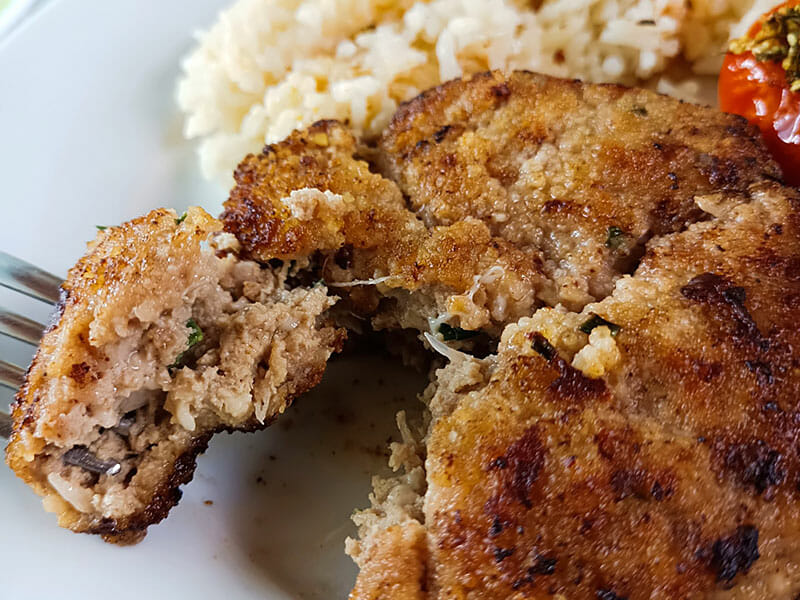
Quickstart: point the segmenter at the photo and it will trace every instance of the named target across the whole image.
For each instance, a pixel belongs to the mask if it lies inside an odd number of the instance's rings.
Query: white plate
[[[351,510],[366,503],[371,473],[386,461],[378,455],[393,431],[393,414],[401,405],[414,406],[413,396],[425,385],[419,377],[403,376],[401,390],[393,380],[390,394],[382,384],[393,361],[372,358],[359,367],[361,381],[355,384],[351,358],[333,364],[322,386],[265,433],[217,437],[204,457],[179,506],[137,546],[121,548],[104,544],[98,537],[73,534],[57,527],[54,516],[43,511],[39,499],[4,466],[0,467],[0,597],[16,599],[175,598],[344,598],[356,571],[343,552],[343,539],[354,532],[349,520]],[[0,195],[3,212],[0,248],[63,275],[95,233],[95,224],[115,224],[154,207],[200,204],[215,212],[226,194],[200,180],[192,148],[180,139],[180,120],[172,98],[180,57],[190,48],[192,31],[211,23],[224,0],[85,0],[81,2],[53,2],[0,44]],[[48,310],[3,293],[0,302],[44,320]],[[30,349],[3,341],[0,356],[28,361]]]
[[[0,38],[15,25],[30,9],[37,0],[0,0]]]

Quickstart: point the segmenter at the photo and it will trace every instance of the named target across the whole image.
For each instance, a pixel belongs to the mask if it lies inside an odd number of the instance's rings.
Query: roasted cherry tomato
[[[753,24],[745,37],[733,41],[723,63],[718,85],[719,104],[722,110],[743,116],[760,129],[767,146],[782,168],[786,182],[800,187],[800,0],[791,0],[772,9]]]

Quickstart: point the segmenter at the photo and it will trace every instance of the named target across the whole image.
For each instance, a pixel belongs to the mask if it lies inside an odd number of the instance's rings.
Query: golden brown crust
[[[614,293],[577,314],[553,309],[548,327],[534,317],[507,328],[497,356],[481,362],[456,358],[449,369],[473,368],[465,384],[433,397],[423,524],[410,519],[377,533],[362,546],[361,572],[351,598],[547,598],[640,600],[655,598],[794,598],[800,590],[800,553],[792,547],[800,532],[797,501],[800,460],[796,447],[800,369],[795,350],[800,341],[795,315],[800,305],[800,200],[795,192],[764,181],[780,174],[742,121],[643,92],[608,86],[588,86],[527,74],[489,74],[439,87],[402,108],[382,142],[382,170],[397,178],[414,211],[408,209],[399,188],[358,160],[355,141],[341,126],[324,121],[243,161],[223,218],[226,230],[235,234],[249,255],[261,261],[312,258],[325,280],[335,284],[382,278],[381,293],[395,301],[398,292],[430,297],[455,314],[503,273],[509,293],[485,301],[479,326],[499,326],[533,312],[538,302],[562,301],[580,311],[588,300]],[[34,424],[59,435],[57,423],[37,413],[48,352],[72,358],[70,339],[104,339],[109,331],[91,331],[83,313],[105,309],[92,303],[93,291],[106,289],[104,277],[126,279],[107,265],[124,264],[130,247],[101,241],[102,252],[71,274],[74,297],[66,297],[60,326],[48,333],[15,408],[16,429],[8,453],[9,463],[35,486],[43,486],[24,466],[43,444]],[[76,529],[97,531],[117,541],[130,541],[178,500],[177,486],[192,476],[194,456],[207,442],[208,431],[184,439],[172,471],[145,511],[115,523],[87,522],[65,509],[63,523]],[[578,369],[578,359],[593,342],[579,329],[594,313],[621,328],[612,342],[615,352],[592,377]],[[84,358],[64,361],[56,372],[78,388],[92,382],[93,365]],[[356,287],[342,289],[356,308],[369,315],[380,308],[379,294]],[[297,380],[286,402],[318,381],[322,367]],[[635,264],[647,240],[648,249],[633,277],[618,279]],[[620,246],[607,245],[610,227],[622,230]],[[67,323],[76,323],[78,335],[64,337]],[[694,195],[721,194],[713,202]],[[475,316],[461,310],[462,325]]]
[[[482,219],[493,233],[522,247],[534,245],[543,253],[548,274],[568,285],[573,279],[585,287],[584,294],[563,289],[561,301],[575,310],[592,298],[607,296],[619,271],[628,269],[638,256],[641,244],[651,237],[679,230],[704,216],[693,201],[694,195],[723,191],[745,193],[750,182],[780,177],[780,171],[770,157],[756,130],[740,117],[689,104],[646,91],[613,85],[589,85],[526,72],[503,73],[493,72],[449,82],[424,93],[400,108],[382,137],[377,161],[382,172],[397,182],[410,204],[430,224],[449,224],[468,217]],[[610,248],[605,244],[612,226],[622,231]],[[569,260],[568,275],[558,273],[564,259]]]
[[[6,452],[6,461],[16,474],[43,496],[53,494],[42,474],[37,471],[34,459],[50,442],[66,436],[59,418],[69,413],[77,402],[73,399],[94,383],[107,358],[97,348],[112,337],[114,315],[108,312],[118,298],[123,300],[118,315],[130,318],[137,299],[130,291],[140,283],[147,289],[154,284],[162,288],[163,282],[154,282],[151,265],[163,265],[167,257],[158,255],[160,250],[172,247],[176,257],[221,227],[218,222],[202,211],[194,212],[186,226],[176,231],[176,213],[162,209],[98,234],[98,239],[90,243],[88,251],[69,272],[62,286],[61,298],[51,326],[45,333],[12,408],[13,430]],[[151,505],[146,510],[150,516],[140,515],[128,522],[87,519],[66,502],[61,503],[60,524],[78,531],[89,531],[104,534],[109,540],[138,541],[146,521],[155,522],[163,518],[180,495],[177,486],[191,478],[192,468],[187,470],[179,457],[172,473],[165,473],[165,481],[175,480],[175,485],[167,485],[155,494]],[[47,383],[61,379],[67,386],[58,394],[48,394]],[[92,322],[106,323],[107,329],[91,329]],[[192,454],[190,444],[184,451],[193,458],[200,450]],[[166,299],[166,304],[177,303],[177,299]]]
[[[356,585],[349,596],[350,600],[422,600],[427,597],[428,584],[427,579],[427,568],[428,554],[425,528],[415,521],[409,521],[400,525],[396,525],[386,529],[377,536],[361,568]]]
[[[227,202],[222,217],[226,230],[236,235],[247,253],[259,260],[274,258],[289,259],[308,256],[318,250],[336,249],[346,242],[358,248],[385,247],[409,222],[399,190],[389,181],[370,172],[366,162],[354,160],[355,139],[344,127],[333,121],[319,121],[303,132],[295,132],[282,142],[266,146],[260,155],[249,155],[238,166],[235,173],[236,184]],[[288,206],[281,203],[292,191],[309,188],[352,196],[357,205],[338,214],[326,214],[327,219],[301,219],[293,216]],[[369,211],[366,205],[374,202]]]

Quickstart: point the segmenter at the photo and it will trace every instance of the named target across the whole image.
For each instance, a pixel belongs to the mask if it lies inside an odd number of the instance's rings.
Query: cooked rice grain
[[[535,12],[531,0],[240,0],[224,11],[211,29],[198,35],[198,46],[184,61],[176,98],[186,116],[185,136],[200,139],[199,153],[203,174],[229,186],[232,172],[241,157],[319,119],[334,118],[348,122],[358,135],[375,136],[387,123],[399,103],[436,84],[468,73],[492,69],[526,69],[592,81],[650,85],[665,93],[696,101],[704,91],[698,76],[717,74],[729,34],[749,9],[768,0],[590,0],[544,0]],[[675,69],[675,62],[686,62],[689,68]],[[674,81],[680,71],[683,81]]]

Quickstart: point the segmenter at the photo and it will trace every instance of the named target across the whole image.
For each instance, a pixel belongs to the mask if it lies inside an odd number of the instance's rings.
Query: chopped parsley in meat
[[[580,326],[580,329],[583,333],[590,334],[593,329],[600,326],[604,326],[608,327],[612,336],[616,336],[621,330],[621,326],[613,323],[593,313],[592,316]]]
[[[186,325],[191,331],[188,338],[186,350],[180,353],[173,364],[168,367],[170,370],[180,367],[186,356],[187,352],[203,340],[203,333],[201,329],[194,319],[190,318],[187,322]]]
[[[438,332],[441,334],[444,341],[459,341],[469,339],[479,334],[478,331],[465,330],[465,329],[458,327],[454,327],[446,323],[442,323],[438,328]]]

